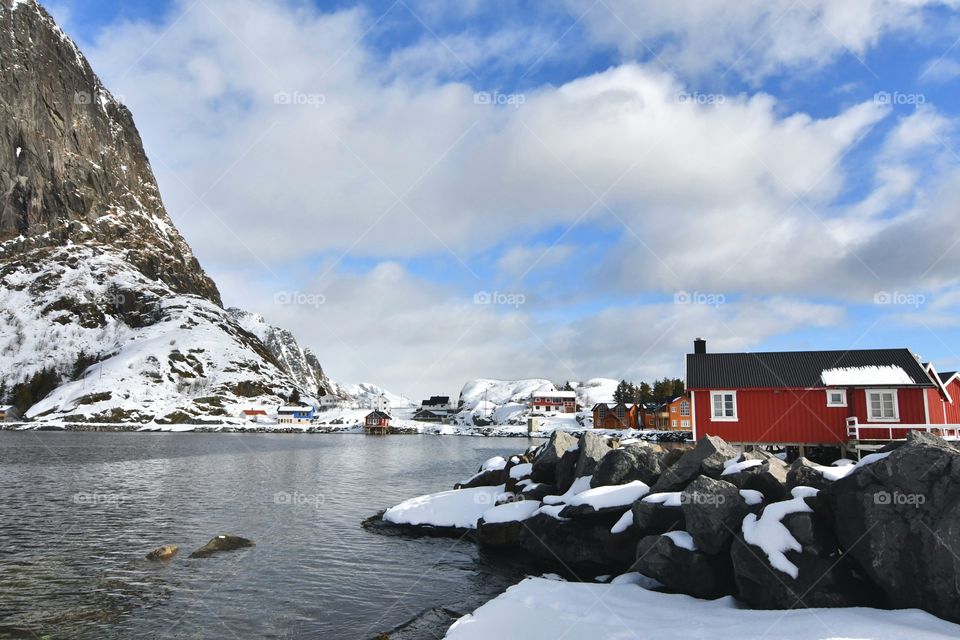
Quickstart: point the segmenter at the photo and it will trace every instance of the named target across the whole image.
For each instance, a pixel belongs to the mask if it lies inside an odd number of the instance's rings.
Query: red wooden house
[[[392,417],[388,414],[379,410],[375,410],[366,415],[364,423],[364,431],[370,433],[387,433]]]
[[[592,408],[593,418],[593,428],[598,429],[639,429],[639,410],[637,404],[613,403],[598,403]]]
[[[750,353],[706,353],[706,341],[698,339],[687,359],[687,386],[691,399],[695,439],[709,434],[719,436],[730,442],[745,444],[812,445],[838,446],[856,450],[864,443],[903,439],[911,428],[930,430],[950,438],[957,438],[960,422],[957,407],[951,400],[960,401],[960,383],[956,386],[958,397],[954,399],[946,385],[908,349]],[[937,424],[952,425],[938,428],[930,427]]]
[[[550,391],[546,392],[536,392],[532,394],[530,402],[531,409],[552,412],[575,413],[577,409],[576,402],[576,393],[573,391]]]

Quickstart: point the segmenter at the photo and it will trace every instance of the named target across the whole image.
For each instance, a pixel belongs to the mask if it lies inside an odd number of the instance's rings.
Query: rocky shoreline
[[[894,442],[858,462],[843,460],[824,466],[801,457],[791,463],[760,449],[742,452],[718,438],[708,437],[682,451],[643,441],[620,441],[587,431],[578,437],[556,431],[546,443],[506,459],[489,459],[475,474],[449,491],[408,500],[368,519],[363,526],[379,533],[467,537],[491,555],[514,554],[579,581],[603,581],[612,575],[636,572],[654,581],[657,590],[708,599],[732,596],[749,609],[789,609],[831,607],[873,607],[879,609],[921,609],[947,621],[960,622],[960,591],[955,586],[960,570],[960,451],[949,443],[926,433],[912,432],[906,442]]]

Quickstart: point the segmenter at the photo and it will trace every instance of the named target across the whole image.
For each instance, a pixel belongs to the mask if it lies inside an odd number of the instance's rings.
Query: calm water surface
[[[323,435],[0,432],[0,638],[370,638],[430,608],[475,606],[511,585],[520,576],[486,569],[474,544],[446,539],[407,539],[373,534],[359,527],[361,520],[412,495],[450,488],[487,457],[524,450],[526,440],[463,437]],[[257,547],[193,560],[186,556],[219,532],[255,539]],[[143,555],[160,544],[179,544],[181,551],[168,565],[146,561]]]

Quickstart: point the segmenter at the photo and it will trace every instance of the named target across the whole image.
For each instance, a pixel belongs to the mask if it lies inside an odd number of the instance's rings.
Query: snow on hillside
[[[609,403],[613,402],[613,395],[620,381],[607,378],[594,378],[584,382],[578,383],[572,383],[577,394],[577,400],[581,407],[588,409],[599,403]]]
[[[487,402],[497,406],[526,403],[534,392],[539,392],[556,390],[555,384],[545,379],[529,379],[508,381],[489,379],[475,379],[466,383],[462,389],[459,397],[463,410],[472,411],[477,408],[479,403]]]
[[[388,391],[377,385],[370,383],[350,384],[343,388],[343,392],[350,398],[354,400],[361,406],[369,406],[373,401],[381,396],[385,396],[391,408],[405,408],[412,407],[413,403],[406,397]]]
[[[253,405],[277,405],[298,386],[261,342],[237,325],[229,313],[205,298],[187,294],[175,294],[166,284],[151,280],[110,249],[73,245],[53,250],[42,263],[6,265],[0,272],[0,382],[8,395],[19,393],[37,377],[50,377],[62,384],[28,410],[28,418],[113,422],[158,420],[179,421],[198,416],[235,416],[241,408]],[[305,399],[312,395],[308,389],[299,388]]]

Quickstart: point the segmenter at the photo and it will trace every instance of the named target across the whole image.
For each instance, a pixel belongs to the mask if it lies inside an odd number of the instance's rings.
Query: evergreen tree
[[[624,380],[621,381],[616,388],[613,395],[613,399],[615,403],[629,403],[631,400],[631,392],[628,383]]]

